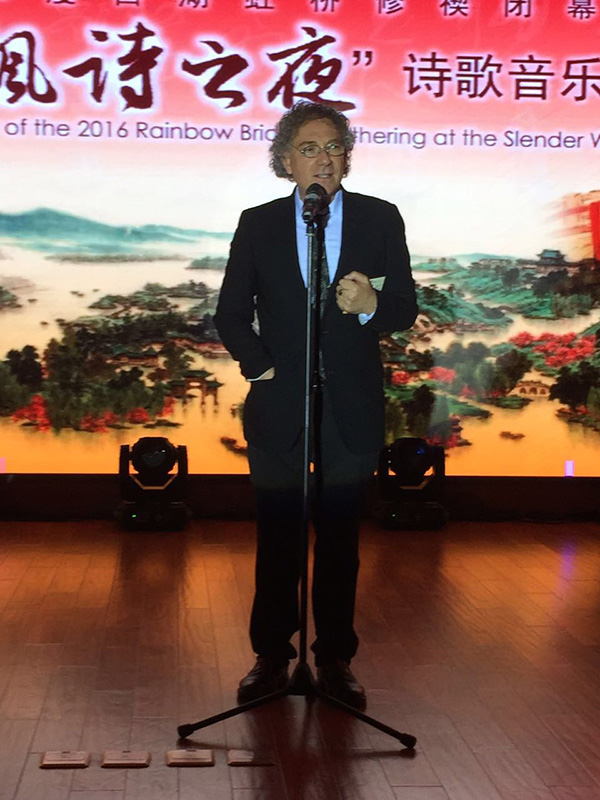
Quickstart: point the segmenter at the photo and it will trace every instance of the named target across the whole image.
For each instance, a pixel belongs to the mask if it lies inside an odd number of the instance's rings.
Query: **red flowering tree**
[[[584,336],[577,338],[576,334],[570,333],[556,336],[544,335],[544,339],[540,338],[533,347],[533,352],[543,355],[546,365],[555,368],[559,368],[568,364],[581,361],[589,358],[595,353],[595,336]]]
[[[438,366],[434,366],[429,373],[429,378],[439,383],[444,383],[449,384],[453,382],[456,376],[455,370],[449,368]]]
[[[109,427],[118,423],[120,418],[112,412],[108,411],[96,416],[90,413],[86,414],[82,419],[80,423],[80,430],[97,433],[96,432],[104,433],[108,431]]]
[[[126,421],[135,424],[144,424],[150,422],[150,416],[148,412],[144,407],[138,407],[133,409],[126,413],[125,418]]]
[[[165,398],[162,409],[158,412],[158,416],[162,417],[169,416],[173,413],[175,406],[175,397],[169,396]]]
[[[12,420],[16,422],[27,423],[34,426],[37,430],[44,431],[48,431],[51,427],[46,402],[41,394],[34,395],[29,404],[15,411],[11,416]]]
[[[523,331],[515,336],[510,338],[509,342],[517,347],[522,348],[528,347],[532,345],[536,340],[534,336],[528,332]]]
[[[391,379],[391,384],[395,386],[403,385],[407,384],[410,380],[411,375],[407,372],[402,370],[396,370],[392,372]]]

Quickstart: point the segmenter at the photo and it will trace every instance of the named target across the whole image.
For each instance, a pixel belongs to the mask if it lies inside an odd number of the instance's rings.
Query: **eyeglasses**
[[[343,144],[336,142],[331,142],[323,147],[316,144],[309,144],[302,147],[298,147],[294,146],[305,158],[314,158],[324,151],[330,156],[335,157],[339,157],[345,154],[346,150]]]

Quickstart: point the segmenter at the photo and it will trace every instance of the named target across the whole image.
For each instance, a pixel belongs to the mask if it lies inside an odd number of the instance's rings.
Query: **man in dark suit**
[[[319,342],[322,403],[315,413],[320,434],[322,484],[313,517],[316,535],[312,595],[316,640],[312,646],[321,688],[357,708],[365,708],[365,693],[348,666],[359,644],[353,625],[358,559],[358,521],[364,488],[372,476],[384,438],[384,406],[379,334],[411,327],[417,312],[403,223],[396,207],[382,200],[345,191],[340,182],[347,173],[354,140],[346,118],[329,106],[300,102],[280,119],[270,150],[274,174],[297,183],[292,195],[243,212],[233,240],[215,321],[223,342],[251,384],[244,411],[244,432],[248,442],[250,472],[257,499],[257,540],[256,589],[250,625],[251,644],[258,657],[255,667],[239,683],[238,702],[247,702],[288,685],[288,661],[297,655],[289,640],[298,629],[298,585],[301,557],[303,430],[307,249],[302,207],[307,188],[318,182],[330,198],[325,230],[324,269],[330,284],[322,299]]]

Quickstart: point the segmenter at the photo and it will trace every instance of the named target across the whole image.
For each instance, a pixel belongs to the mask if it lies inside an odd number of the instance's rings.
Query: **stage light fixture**
[[[121,501],[117,510],[117,517],[123,526],[130,530],[182,530],[191,516],[185,501],[188,471],[187,450],[184,445],[176,446],[164,437],[142,437],[132,447],[123,444],[120,449],[119,470],[119,481]]]
[[[377,473],[378,497],[375,506],[375,517],[385,528],[435,530],[443,527],[449,516],[440,503],[442,484],[445,473],[445,455],[443,447],[429,444],[422,438],[405,437],[397,439],[381,451]]]

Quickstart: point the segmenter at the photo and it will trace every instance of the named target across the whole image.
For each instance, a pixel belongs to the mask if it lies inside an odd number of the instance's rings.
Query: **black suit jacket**
[[[232,244],[215,320],[221,339],[247,378],[255,378],[274,366],[275,379],[252,382],[244,410],[244,433],[249,442],[262,449],[281,452],[289,449],[297,439],[303,426],[306,292],[298,263],[294,195],[243,211]],[[329,291],[322,322],[322,351],[328,391],[341,434],[347,447],[355,453],[375,452],[383,445],[384,429],[383,375],[379,349],[379,334],[409,328],[416,318],[417,308],[402,220],[395,206],[380,199],[343,191],[342,245],[337,272]],[[373,318],[363,326],[356,315],[342,314],[335,301],[335,287],[340,278],[355,269],[371,278],[385,278]],[[259,330],[253,327],[256,312]]]

